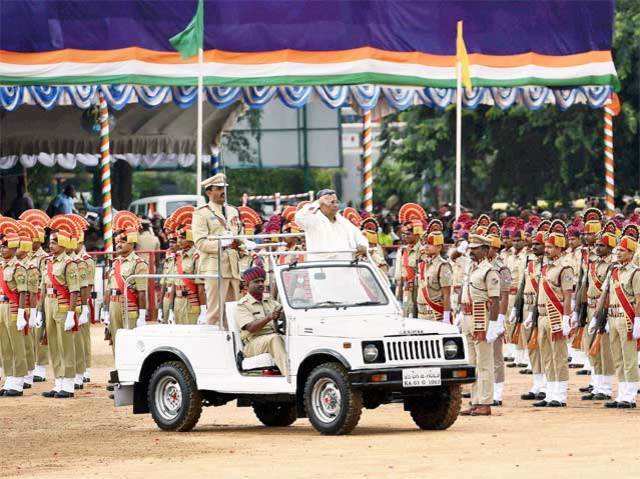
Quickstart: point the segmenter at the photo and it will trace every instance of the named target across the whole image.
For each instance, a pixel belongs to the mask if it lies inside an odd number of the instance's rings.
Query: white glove
[[[605,325],[605,332],[608,334],[610,332],[610,328],[608,320]]]
[[[157,320],[159,323],[163,323],[163,313],[162,309],[158,309],[157,314]]]
[[[36,320],[35,327],[40,328],[44,327],[43,326],[43,315],[41,311],[36,311]]]
[[[463,317],[463,316],[462,312],[458,312],[455,317],[454,324],[456,327],[460,328],[462,323]]]
[[[29,318],[28,320],[28,324],[30,328],[35,328],[37,325],[37,312],[36,308],[30,308]]]
[[[443,312],[443,323],[450,324],[451,324],[451,311],[449,310]]]
[[[74,311],[68,311],[66,315],[66,317],[64,325],[64,331],[70,331],[75,326],[75,322],[74,318],[75,314]]]
[[[574,311],[571,316],[570,322],[570,326],[575,329],[578,325],[578,316],[576,311]]]
[[[563,336],[568,337],[571,331],[570,318],[568,315],[563,315],[562,318],[562,330]]]
[[[169,313],[168,320],[168,324],[175,324],[174,314],[173,310],[170,310]]]
[[[78,322],[81,325],[85,324],[89,322],[89,309],[88,305],[83,305],[82,308],[80,316]]]
[[[531,329],[533,325],[533,312],[529,312],[524,322],[524,327],[527,329]]]
[[[498,324],[498,336],[502,335],[505,331],[505,327],[504,326],[505,322],[505,318],[504,314],[498,314],[497,320],[496,321]]]
[[[245,239],[244,242],[245,246],[247,250],[252,251],[258,247],[258,244],[252,241]]]
[[[497,320],[495,321],[489,321],[488,330],[487,328],[486,337],[486,342],[491,343],[492,343],[500,336],[499,327],[500,326]]]
[[[508,319],[508,323],[510,324],[514,324],[516,319],[516,309],[514,306],[511,311]]]
[[[221,240],[220,240],[222,249],[223,248],[226,248],[230,246],[232,244],[233,240],[231,239],[223,239]]]
[[[206,319],[207,310],[206,305],[200,305],[200,311],[199,315],[197,319],[197,324],[199,325],[203,325],[207,324],[207,317]]]
[[[110,321],[109,314],[108,310],[104,309],[102,309],[101,314],[101,319],[102,323],[106,326],[108,326],[110,325]]]
[[[468,247],[468,242],[465,240],[464,239],[456,249],[457,252],[461,254],[464,254],[466,251]]]
[[[139,315],[136,323],[136,327],[141,327],[146,325],[146,318],[147,310],[145,309],[140,309],[139,311]]]
[[[16,326],[18,331],[22,331],[27,325],[27,321],[25,318],[26,312],[24,308],[19,308],[17,314],[17,319]]]
[[[640,317],[634,317],[632,336],[634,340],[640,339]]]
[[[596,327],[597,323],[595,317],[591,319],[588,325],[588,334],[593,335],[596,331]]]

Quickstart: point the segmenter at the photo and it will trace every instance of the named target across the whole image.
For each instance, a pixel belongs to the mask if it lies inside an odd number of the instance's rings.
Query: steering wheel
[[[285,315],[283,311],[282,310],[279,316],[275,321],[275,329],[278,334],[282,335],[286,335],[286,319]]]

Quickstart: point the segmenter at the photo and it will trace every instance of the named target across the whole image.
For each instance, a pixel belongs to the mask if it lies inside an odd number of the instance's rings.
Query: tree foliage
[[[515,107],[505,112],[495,107],[481,106],[475,111],[464,110],[462,117],[463,144],[462,185],[462,204],[474,208],[487,208],[494,201],[514,201],[523,205],[539,199],[567,201],[588,195],[602,196],[604,189],[603,112],[578,104],[563,112],[551,105],[538,111],[530,111],[523,107]],[[384,118],[381,139],[384,143],[376,174],[375,201],[382,202],[393,193],[403,201],[414,201],[419,198],[429,205],[454,201],[455,163],[455,105],[443,111],[418,107]],[[618,196],[634,193],[640,184],[638,130],[640,23],[640,3],[636,0],[619,0],[617,4],[613,49],[614,59],[622,87],[619,95],[623,105],[622,112],[614,121],[614,137],[616,169],[616,189]],[[394,126],[398,122],[404,123],[405,127]]]

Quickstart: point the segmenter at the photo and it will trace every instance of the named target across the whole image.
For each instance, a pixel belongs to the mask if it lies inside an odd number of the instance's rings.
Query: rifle
[[[596,325],[596,332],[593,336],[589,350],[589,355],[594,356],[599,355],[601,347],[602,336],[606,331],[606,327],[608,319],[608,299],[610,288],[611,267],[607,274],[605,281],[606,282],[598,302],[595,315]],[[616,267],[617,265],[612,265],[612,267]]]
[[[573,349],[580,349],[585,327],[587,323],[588,304],[586,299],[586,295],[588,287],[588,271],[585,271],[588,266],[584,264],[584,258],[582,258],[578,282],[578,286],[575,297],[576,303],[576,310],[578,321],[578,328],[574,335],[571,345]]]
[[[524,320],[524,292],[526,281],[526,266],[527,262],[525,259],[525,268],[523,271],[514,303],[515,317],[515,326],[510,339],[510,343],[518,345],[520,341],[522,324]]]
[[[532,351],[538,348],[538,330],[539,310],[538,305],[539,291],[541,287],[542,273],[542,263],[545,256],[541,256],[540,261],[540,274],[538,278],[538,288],[536,292],[536,296],[532,313],[532,330],[531,335],[529,341],[527,345],[528,350]]]

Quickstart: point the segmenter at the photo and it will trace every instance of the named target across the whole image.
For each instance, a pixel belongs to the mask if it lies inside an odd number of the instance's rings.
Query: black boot
[[[49,391],[47,391],[42,393],[42,396],[48,398],[54,398],[57,393],[57,391],[53,390]]]
[[[59,391],[61,392],[57,392],[54,397],[57,398],[72,398],[74,397],[74,393],[70,393],[66,391]]]
[[[7,389],[9,390],[6,390],[3,396],[4,397],[18,397],[23,396],[23,393],[24,392],[11,389]]]
[[[533,403],[533,406],[536,407],[546,407],[548,406],[548,402],[545,400],[541,400],[541,401]]]
[[[536,394],[532,392],[529,392],[521,395],[521,400],[535,400],[537,399],[537,395]]]

